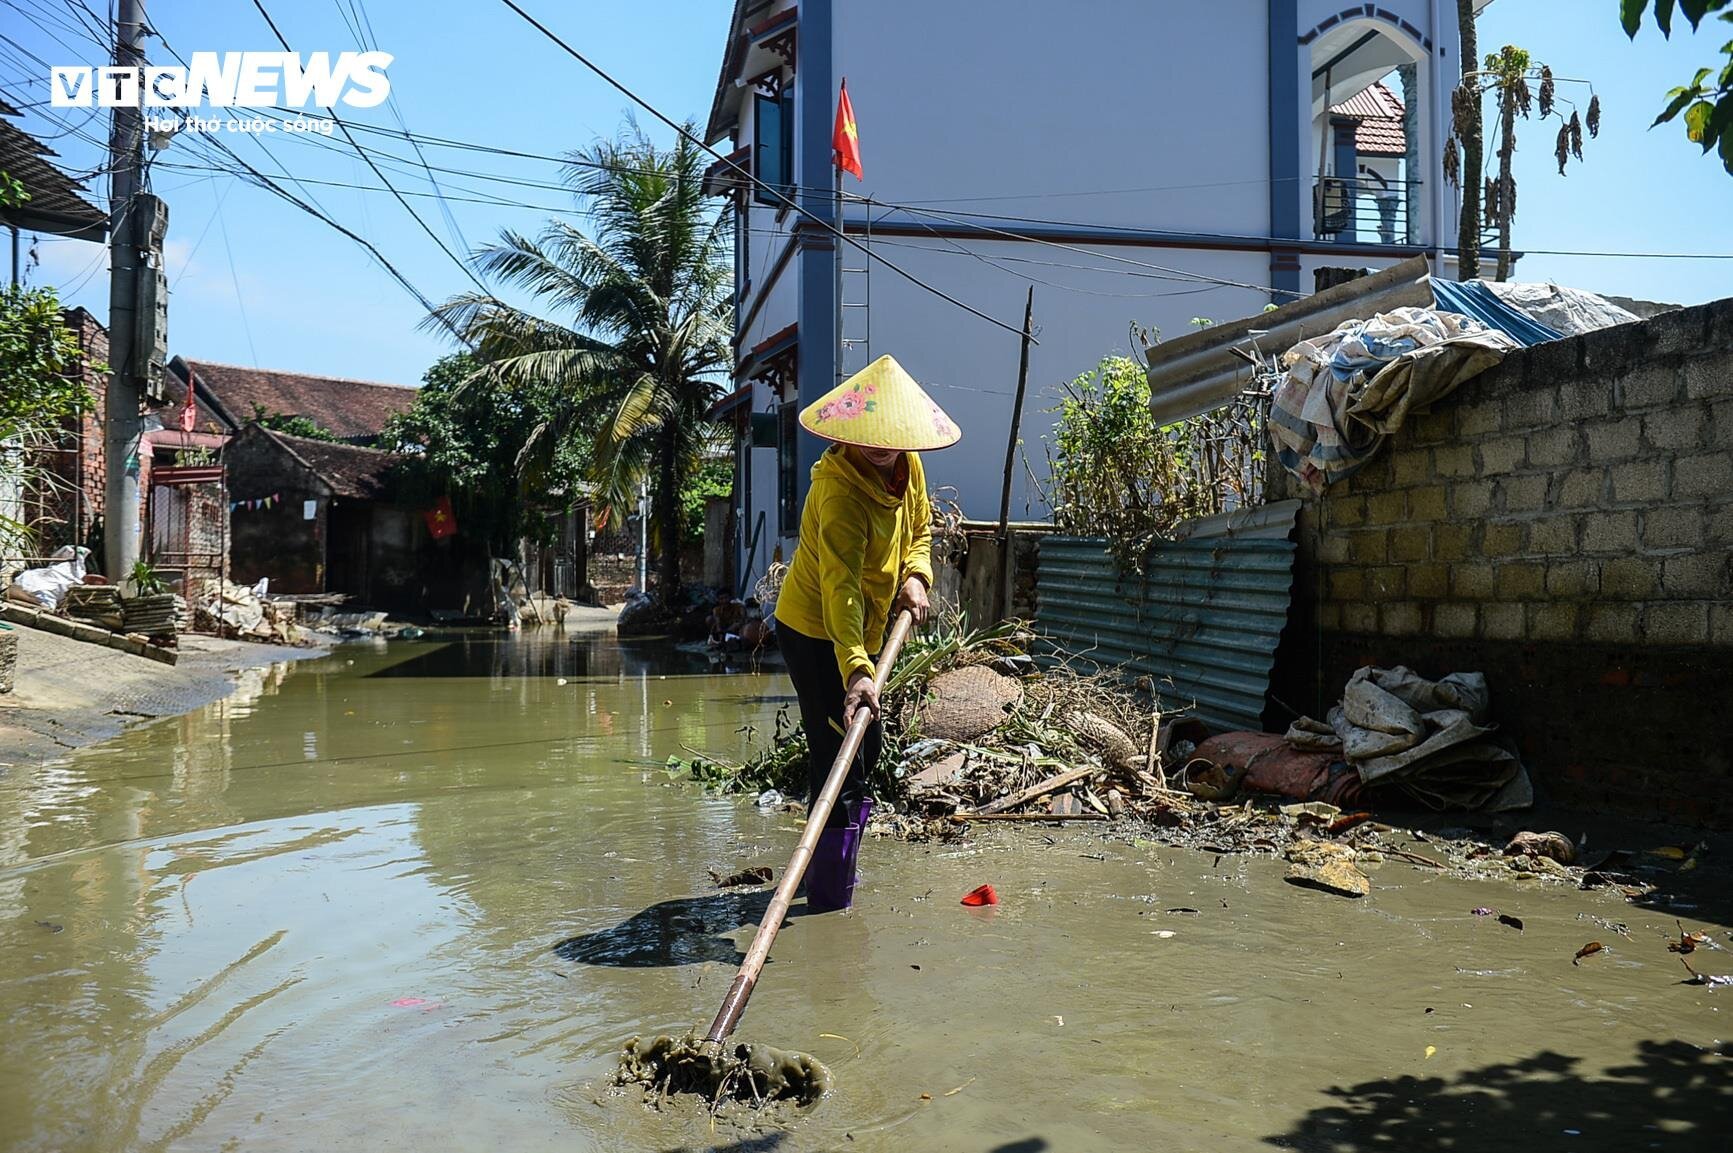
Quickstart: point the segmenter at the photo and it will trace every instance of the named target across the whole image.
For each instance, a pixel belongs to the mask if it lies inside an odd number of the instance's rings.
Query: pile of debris
[[[192,598],[195,629],[229,638],[296,646],[310,644],[303,629],[296,623],[297,607],[291,602],[275,601],[267,598],[268,586],[264,580],[251,587],[212,578],[199,582]]]
[[[148,565],[141,564],[134,578],[122,585],[111,584],[104,576],[86,570],[87,548],[66,546],[55,553],[48,564],[19,571],[5,588],[5,600],[30,610],[120,636],[161,650],[176,647],[178,634],[186,630],[179,596],[166,590]],[[101,634],[89,631],[82,639],[97,641]]]
[[[869,788],[885,802],[875,832],[914,839],[954,836],[981,821],[1119,821],[1140,836],[1217,852],[1286,852],[1296,841],[1380,837],[1387,831],[1365,811],[1374,796],[1401,804],[1419,800],[1436,809],[1502,810],[1532,803],[1526,771],[1493,728],[1485,676],[1464,673],[1429,682],[1404,669],[1362,669],[1327,722],[1301,721],[1288,734],[1210,733],[1182,708],[1166,708],[1150,678],[1129,681],[1110,671],[1080,671],[1060,652],[1034,660],[1034,637],[1022,624],[968,633],[953,625],[911,641],[883,692],[884,753]],[[806,781],[806,744],[796,718],[782,711],[769,748],[743,764],[704,755],[670,759],[669,768],[724,791],[800,796]],[[1323,866],[1318,852],[1297,863]]]
[[[1491,693],[1483,673],[1454,673],[1432,682],[1400,666],[1392,669],[1361,668],[1349,679],[1342,701],[1329,712],[1326,724],[1303,716],[1291,726],[1284,739],[1292,749],[1337,755],[1353,768],[1363,785],[1396,787],[1431,808],[1500,811],[1531,807],[1533,786],[1511,743],[1497,732],[1491,717]]]

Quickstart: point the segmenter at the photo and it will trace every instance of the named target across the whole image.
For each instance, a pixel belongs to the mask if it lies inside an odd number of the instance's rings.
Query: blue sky
[[[175,169],[201,163],[178,141],[162,154],[153,185],[170,203],[171,350],[190,357],[411,384],[450,344],[418,327],[422,308],[352,242],[287,204],[228,175]],[[1517,244],[1531,250],[1733,253],[1733,179],[1686,142],[1677,124],[1647,131],[1665,90],[1712,61],[1722,25],[1694,37],[1682,21],[1670,43],[1649,26],[1631,44],[1618,26],[1616,0],[1497,0],[1481,15],[1481,49],[1521,43],[1562,77],[1591,78],[1604,106],[1601,135],[1585,143],[1585,160],[1560,178],[1551,160],[1552,128],[1519,129]],[[493,0],[434,5],[406,0],[267,0],[267,6],[296,51],[356,49],[345,15],[363,12],[381,49],[393,53],[392,92],[405,123],[417,133],[552,155],[617,131],[628,102]],[[630,5],[531,0],[526,6],[661,110],[701,121],[709,109],[730,7],[728,0],[642,0]],[[252,139],[224,134],[237,153],[265,172],[288,168],[331,215],[368,238],[432,300],[469,287],[466,277],[387,193],[312,183],[377,185],[377,179],[340,138],[268,139],[269,157]],[[558,176],[551,163],[428,147],[428,163],[461,171],[436,173],[449,196],[505,197],[512,205],[449,202],[450,223],[437,200],[412,194],[411,203],[454,252],[493,239],[503,226],[532,231],[570,200],[558,190],[497,183],[492,177],[551,184]],[[1685,304],[1733,294],[1733,261],[1559,257],[1535,252],[1520,265],[1520,277]],[[247,0],[155,0],[150,16],[178,51],[277,48],[269,28]],[[0,0],[0,32],[51,63],[99,63],[101,53],[71,15],[70,0]],[[44,238],[33,282],[60,285],[70,301],[106,313],[106,252],[93,245]],[[31,113],[23,126],[50,141],[67,169],[87,171],[102,162],[103,119],[83,110],[58,110],[59,124]],[[47,98],[42,69],[13,46],[0,41],[0,88],[15,105]],[[413,194],[432,190],[405,142],[363,133],[359,140],[407,158],[387,164],[393,184]],[[346,113],[357,123],[396,128],[388,107]],[[1585,87],[1561,82],[1560,96],[1587,101]],[[665,144],[670,133],[641,115],[652,136]],[[152,60],[173,62],[153,41]]]

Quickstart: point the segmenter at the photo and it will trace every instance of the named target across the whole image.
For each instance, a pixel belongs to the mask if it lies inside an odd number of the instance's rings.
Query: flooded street
[[[1373,894],[1359,902],[1283,885],[1281,862],[1188,852],[1036,826],[985,830],[956,846],[867,841],[855,911],[789,921],[742,1023],[741,1036],[815,1053],[837,1076],[837,1092],[789,1129],[746,1130],[689,1108],[658,1115],[604,1088],[627,1038],[709,1022],[769,893],[718,893],[706,870],[785,864],[799,821],[668,781],[660,764],[686,747],[738,756],[767,733],[790,688],[778,674],[710,676],[699,657],[552,632],[340,648],[333,656],[250,676],[232,698],[0,781],[0,1150],[286,1150],[947,1149],[1016,1152],[1112,1149],[1714,1149],[1733,1123],[1733,1068],[1715,1051],[1733,1032],[1733,990],[1692,987],[1664,943],[1674,919],[1601,892],[1453,879],[1395,862],[1372,867]],[[959,908],[959,895],[985,882],[999,890],[998,908]],[[1704,972],[1733,972],[1733,953],[1698,953]],[[1469,911],[1480,905],[1521,917],[1521,932]],[[1687,921],[1726,944],[1726,924]],[[1585,941],[1608,948],[1573,965]]]

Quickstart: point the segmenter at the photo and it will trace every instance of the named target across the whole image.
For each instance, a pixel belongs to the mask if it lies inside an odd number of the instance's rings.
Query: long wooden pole
[[[742,963],[705,1038],[707,1042],[721,1043],[733,1032],[745,1008],[798,887],[810,863],[817,842],[836,803],[851,764],[860,747],[873,716],[869,710],[858,709],[825,782],[813,806],[803,833]],[[898,614],[878,660],[873,683],[881,695],[891,670],[914,622],[906,609]]]
[[[1012,552],[1008,522],[1014,462],[1026,387],[1032,331],[1033,284],[1028,289],[1024,322],[1021,337],[1020,362],[1014,405],[1011,416],[1003,476],[998,533],[1000,568],[996,600],[996,616],[1000,621],[1008,617],[1012,601],[1011,594]]]

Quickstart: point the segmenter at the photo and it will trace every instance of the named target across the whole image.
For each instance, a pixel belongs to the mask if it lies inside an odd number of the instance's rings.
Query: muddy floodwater
[[[1373,894],[1359,902],[1283,884],[1281,862],[1180,851],[1079,829],[991,828],[951,846],[868,840],[854,912],[790,919],[745,1016],[741,1035],[818,1055],[836,1074],[837,1090],[811,1114],[774,1128],[718,1122],[689,1107],[658,1114],[605,1088],[621,1046],[631,1035],[703,1026],[714,1012],[768,892],[718,893],[706,870],[782,865],[798,834],[797,818],[669,782],[658,766],[684,746],[739,755],[792,699],[778,674],[712,676],[698,657],[621,647],[603,635],[548,633],[343,648],[331,657],[248,676],[233,698],[0,782],[0,1150],[69,1153],[133,1150],[996,1150],[1237,1150],[1724,1149],[1733,1125],[1733,990],[1692,986],[1664,943],[1673,915],[1591,891],[1453,879],[1396,861],[1372,866]],[[1725,905],[1685,916],[1726,945]],[[989,882],[1003,904],[966,910],[958,897]],[[1733,972],[1725,948],[1695,954],[1703,972]],[[1483,905],[1520,917],[1522,932],[1469,911]],[[1608,946],[1572,965],[1586,941]]]

